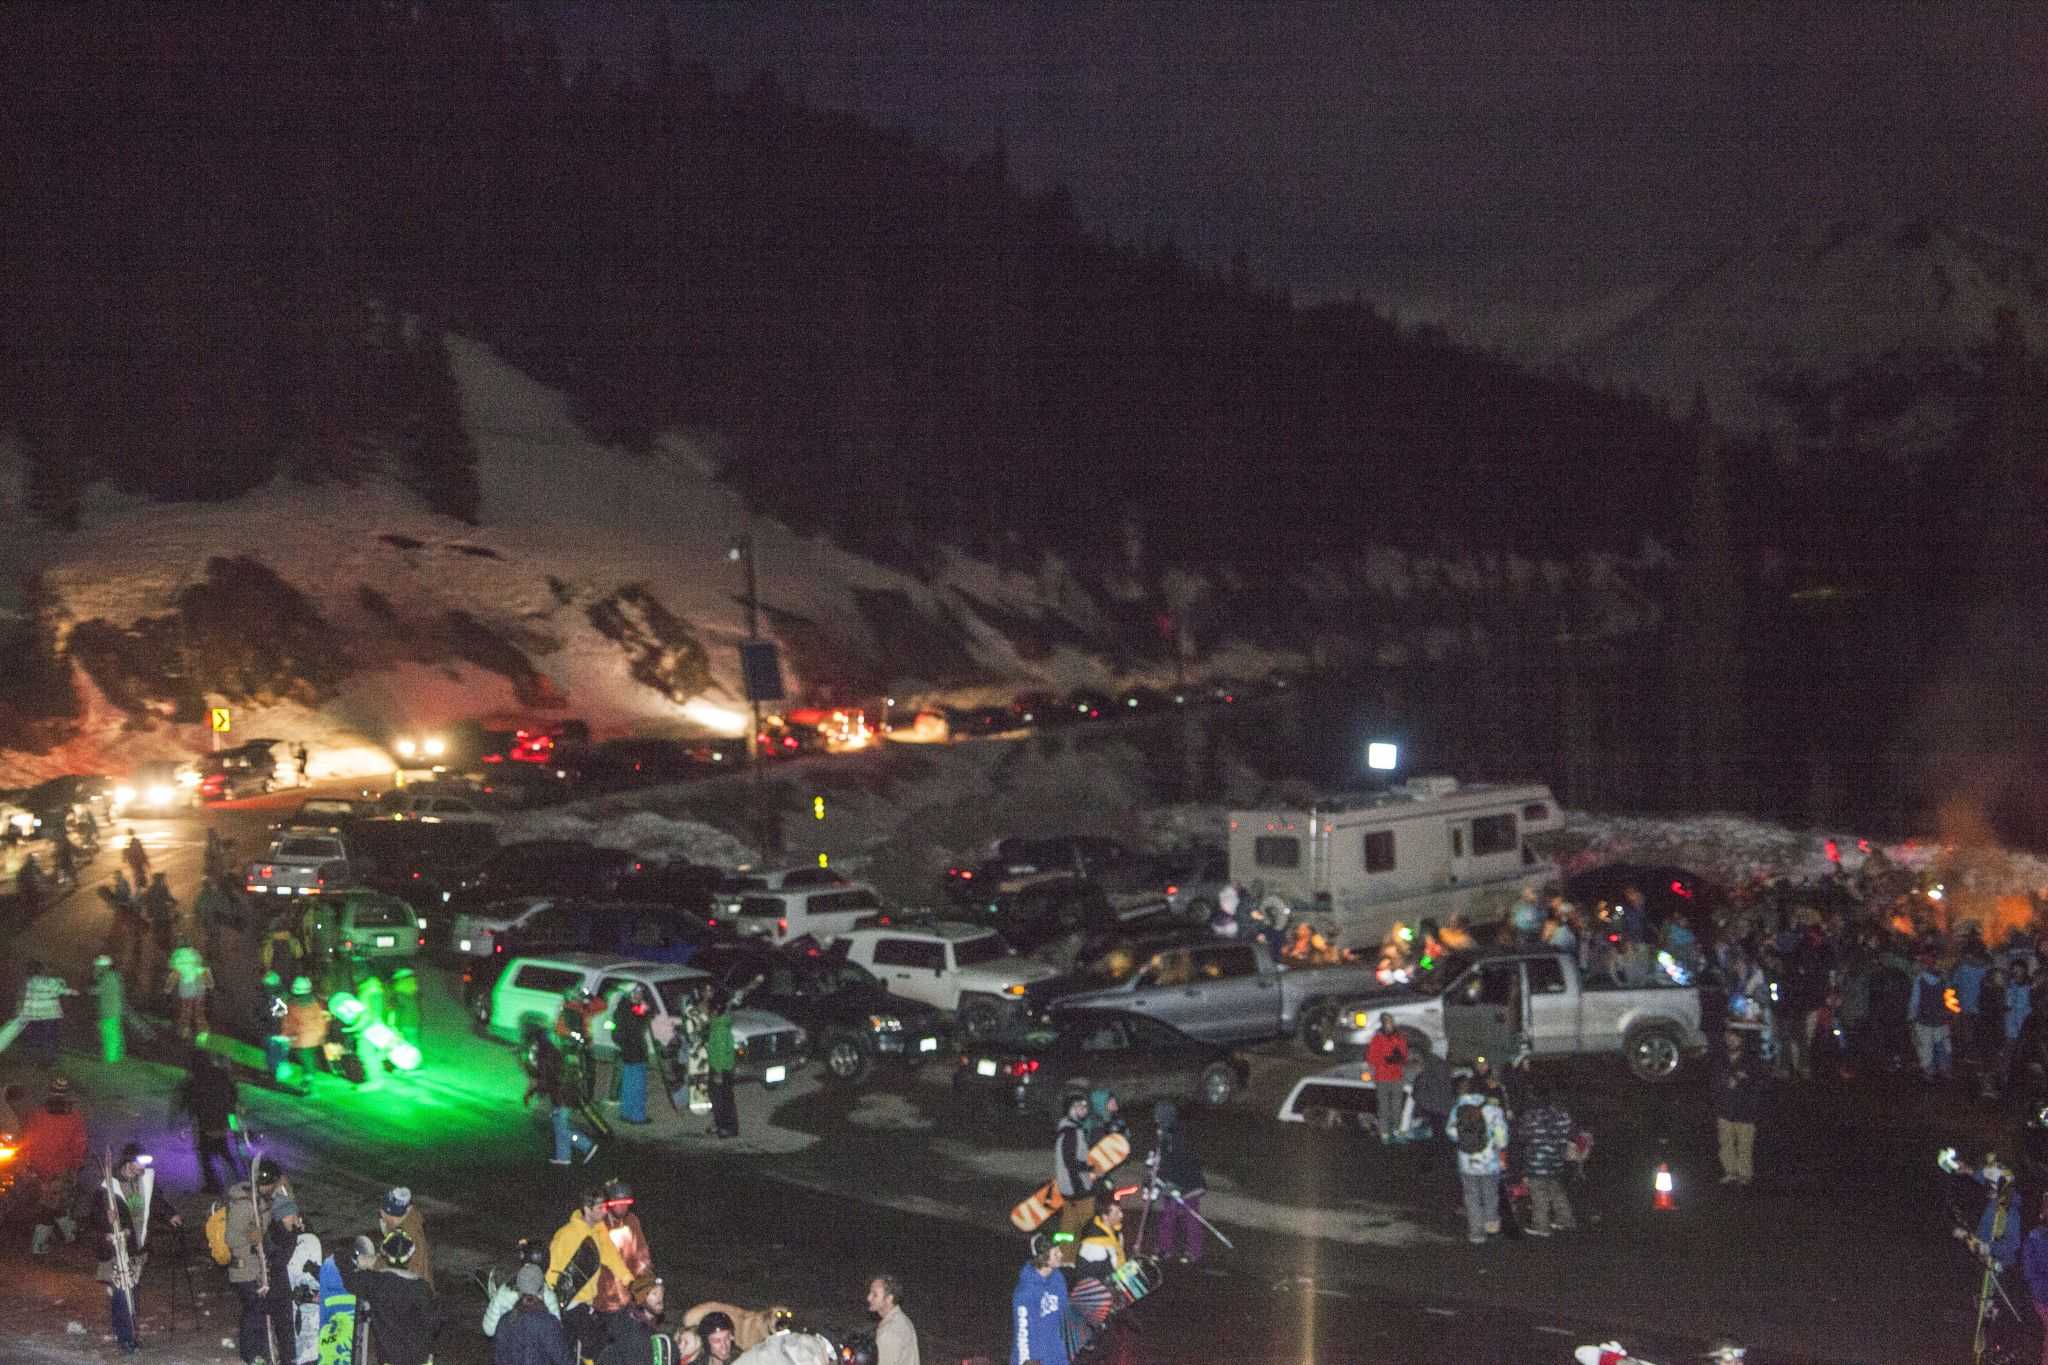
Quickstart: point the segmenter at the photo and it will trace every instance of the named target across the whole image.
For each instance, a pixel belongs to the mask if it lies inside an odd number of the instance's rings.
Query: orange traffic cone
[[[1674,1187],[1673,1178],[1667,1162],[1658,1162],[1653,1180],[1654,1192],[1653,1209],[1659,1211],[1674,1211],[1676,1207],[1673,1191]]]

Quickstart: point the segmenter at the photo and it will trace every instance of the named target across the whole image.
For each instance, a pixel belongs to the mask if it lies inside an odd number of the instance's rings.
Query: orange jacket
[[[28,1169],[41,1177],[50,1178],[76,1172],[87,1159],[87,1138],[84,1117],[74,1105],[67,1113],[54,1113],[45,1106],[32,1111],[25,1123],[22,1138]]]
[[[321,1047],[326,1041],[329,1028],[329,1012],[318,1000],[294,1000],[287,1004],[280,1030],[291,1048],[297,1049]]]

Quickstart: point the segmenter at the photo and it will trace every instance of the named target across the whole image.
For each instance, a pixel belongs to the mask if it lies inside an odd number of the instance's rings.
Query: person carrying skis
[[[135,1142],[128,1143],[92,1198],[92,1228],[96,1234],[97,1278],[108,1287],[114,1338],[124,1354],[132,1354],[138,1349],[134,1305],[147,1257],[145,1248],[148,1231],[152,1226],[182,1227],[182,1218],[168,1200],[155,1197],[152,1160]]]

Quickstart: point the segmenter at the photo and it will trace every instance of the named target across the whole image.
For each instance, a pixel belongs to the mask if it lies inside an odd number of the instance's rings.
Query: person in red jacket
[[[35,1177],[39,1193],[39,1216],[32,1235],[32,1251],[38,1255],[47,1254],[58,1232],[67,1244],[76,1238],[76,1221],[72,1214],[79,1173],[87,1158],[87,1139],[84,1117],[77,1106],[68,1078],[54,1077],[44,1104],[27,1117],[22,1137],[27,1170]]]
[[[1380,1137],[1382,1143],[1392,1143],[1402,1135],[1401,1118],[1404,1105],[1404,1070],[1410,1050],[1389,1012],[1380,1016],[1380,1026],[1367,1045],[1366,1058],[1369,1070],[1367,1077],[1374,1084]]]

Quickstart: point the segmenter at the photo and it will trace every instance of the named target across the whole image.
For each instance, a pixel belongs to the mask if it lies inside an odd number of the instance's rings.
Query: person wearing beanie
[[[432,1291],[409,1267],[415,1251],[410,1239],[404,1232],[392,1232],[373,1247],[369,1238],[358,1238],[351,1262],[339,1267],[345,1289],[367,1308],[373,1352],[370,1358],[382,1365],[430,1365],[434,1340],[441,1326],[441,1308]]]
[[[324,1254],[319,1239],[307,1229],[299,1208],[292,1196],[282,1195],[271,1202],[265,1250],[268,1261],[268,1311],[279,1352],[287,1354],[293,1365],[310,1365],[318,1359],[319,1310],[318,1272]]]
[[[87,1154],[85,1117],[76,1102],[69,1079],[59,1075],[52,1080],[44,1104],[28,1115],[21,1135],[27,1172],[33,1177],[38,1191],[39,1214],[32,1236],[32,1252],[37,1255],[46,1254],[59,1233],[66,1244],[76,1239],[76,1222],[70,1212]]]
[[[666,1344],[658,1329],[665,1310],[665,1291],[662,1282],[651,1274],[642,1274],[630,1286],[630,1303],[623,1309],[609,1315],[610,1337],[596,1357],[597,1365],[655,1365],[658,1340]]]
[[[258,1160],[249,1180],[237,1182],[225,1195],[226,1217],[225,1237],[232,1255],[226,1276],[241,1305],[237,1347],[244,1364],[267,1357],[266,1322],[268,1307],[258,1285],[265,1271],[258,1258],[263,1255],[263,1238],[270,1221],[271,1208],[278,1198],[288,1196],[281,1167],[268,1157]]]
[[[522,1265],[510,1285],[501,1286],[493,1296],[493,1306],[503,1299],[509,1300],[507,1308],[494,1320],[487,1308],[484,1332],[494,1338],[492,1365],[576,1365],[577,1357],[555,1312],[552,1292],[547,1288],[542,1267],[530,1263]]]
[[[499,1281],[495,1268],[490,1272],[486,1284],[488,1296],[481,1322],[481,1330],[486,1337],[494,1337],[503,1321],[518,1305],[522,1298],[530,1295],[538,1299],[547,1313],[559,1321],[561,1311],[559,1298],[548,1281],[542,1263],[524,1261],[510,1282]]]
[[[430,1287],[434,1287],[431,1253],[422,1211],[416,1206],[409,1187],[392,1188],[383,1199],[378,1215],[380,1240],[394,1232],[404,1232],[414,1248],[408,1268]]]
[[[695,1329],[698,1345],[695,1351],[684,1357],[684,1365],[728,1365],[741,1354],[737,1346],[733,1321],[727,1313],[715,1310],[704,1315],[698,1322]]]

